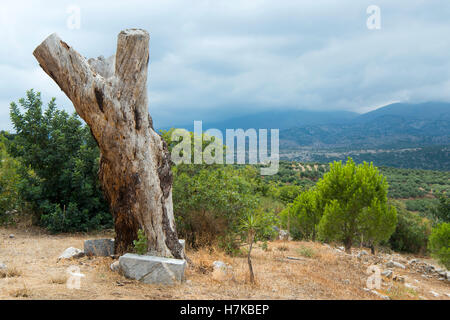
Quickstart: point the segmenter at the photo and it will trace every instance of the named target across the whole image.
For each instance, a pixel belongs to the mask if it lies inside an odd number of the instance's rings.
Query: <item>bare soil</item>
[[[127,279],[120,274],[110,270],[110,264],[115,261],[109,257],[84,257],[77,259],[57,261],[59,256],[68,246],[83,249],[83,241],[88,239],[112,237],[113,233],[65,235],[51,235],[39,229],[31,228],[24,230],[0,228],[0,261],[8,266],[7,271],[0,272],[0,299],[250,299],[382,299],[374,293],[364,290],[368,276],[366,270],[370,262],[339,252],[335,249],[326,245],[311,242],[281,241],[268,242],[268,250],[263,250],[260,242],[251,253],[257,284],[249,284],[247,261],[245,257],[229,257],[216,248],[207,248],[196,251],[187,249],[187,255],[192,261],[186,272],[186,283],[168,287],[144,284],[134,280]],[[420,274],[412,270],[395,270],[395,274],[402,275],[406,280],[404,284],[383,277],[382,287],[376,291],[393,299],[450,299],[450,283],[433,278],[425,278]],[[218,281],[214,279],[211,264],[216,260],[220,260],[232,265],[234,276],[232,280]],[[66,282],[68,278],[67,269],[71,266],[77,266],[82,274],[80,289],[67,289]],[[10,238],[9,234],[14,234],[14,238]],[[435,296],[430,291],[440,294]]]

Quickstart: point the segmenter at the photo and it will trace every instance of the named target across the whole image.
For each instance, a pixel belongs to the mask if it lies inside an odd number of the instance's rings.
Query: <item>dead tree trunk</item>
[[[55,34],[51,35],[38,46],[33,53],[42,68],[59,86],[71,100],[77,112],[88,124],[101,152],[99,176],[105,197],[109,203],[114,220],[116,235],[115,243],[117,255],[130,250],[133,240],[137,239],[137,231],[143,228],[147,236],[149,252],[154,255],[177,258],[184,258],[184,253],[177,237],[174,221],[172,202],[172,176],[170,168],[170,156],[166,145],[159,134],[154,131],[151,117],[148,112],[147,85],[147,73],[149,57],[149,35],[145,30],[129,29],[119,33],[116,55],[106,59],[102,57],[87,60],[62,40]]]

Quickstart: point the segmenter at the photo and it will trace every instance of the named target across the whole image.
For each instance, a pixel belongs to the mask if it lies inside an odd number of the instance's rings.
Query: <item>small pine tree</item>
[[[395,208],[387,204],[387,195],[388,185],[385,179],[373,165],[365,162],[357,166],[350,157],[344,166],[341,161],[331,164],[330,171],[316,184],[319,195],[324,204],[324,212],[318,227],[320,237],[325,240],[334,240],[343,241],[346,251],[350,252],[353,241],[362,236],[373,244],[383,240],[387,240],[394,231],[397,221]]]

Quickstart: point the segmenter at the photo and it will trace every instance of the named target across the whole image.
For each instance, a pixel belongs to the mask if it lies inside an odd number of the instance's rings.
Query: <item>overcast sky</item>
[[[51,33],[55,32],[85,57],[109,56],[115,53],[117,34],[124,28],[144,28],[150,32],[149,106],[156,127],[188,123],[195,119],[204,120],[278,109],[338,110],[364,112],[395,101],[419,102],[433,100],[450,101],[450,0],[388,0],[384,1],[348,0],[270,0],[228,0],[92,1],[17,1],[3,1],[0,5],[0,129],[11,129],[9,118],[9,102],[18,100],[30,88],[41,91],[45,102],[54,96],[59,106],[73,113],[73,106],[53,81],[40,68],[32,55],[34,48]],[[367,9],[371,4],[380,7],[381,28],[372,30],[367,27]],[[76,12],[68,10],[75,5],[80,9],[80,28],[72,28]]]

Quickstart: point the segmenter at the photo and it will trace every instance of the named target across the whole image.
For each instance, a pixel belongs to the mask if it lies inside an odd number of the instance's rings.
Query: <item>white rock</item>
[[[387,277],[388,278],[392,277],[393,273],[393,271],[388,269],[388,270],[383,271],[381,274],[382,275]]]
[[[395,267],[405,269],[407,268],[402,264],[398,262],[391,260],[386,263],[386,267],[391,268]]]
[[[120,266],[119,261],[117,261],[113,262],[110,266],[110,269],[114,272],[116,272],[120,270]]]
[[[213,267],[214,269],[212,274],[212,278],[217,281],[225,281],[233,279],[233,272],[232,267],[221,261],[214,261],[213,263]]]
[[[15,235],[14,234],[10,234],[9,237],[9,238],[13,239],[11,238],[15,238]]]
[[[357,254],[357,258],[360,258],[366,255],[368,255],[367,251],[363,250],[362,250]]]
[[[437,297],[441,296],[436,292],[431,290],[430,292],[433,296]]]
[[[58,260],[61,259],[65,259],[78,258],[84,256],[84,252],[81,250],[73,247],[69,247],[59,256]]]
[[[289,232],[286,230],[280,230],[279,233],[279,240],[288,240],[289,238]]]
[[[391,299],[387,296],[380,293],[375,290],[371,290],[372,293],[385,300],[389,300]]]
[[[185,276],[186,260],[182,259],[176,259],[153,256],[145,255],[140,255],[127,253],[119,258],[119,265],[125,276],[132,279],[135,279],[148,284],[158,284],[171,285],[185,281]]]
[[[0,270],[5,269],[7,269],[7,266],[5,264],[1,263],[0,264]]]
[[[411,289],[415,289],[413,290],[417,289],[417,287],[412,285],[408,283],[403,284],[406,285],[404,286]]]

